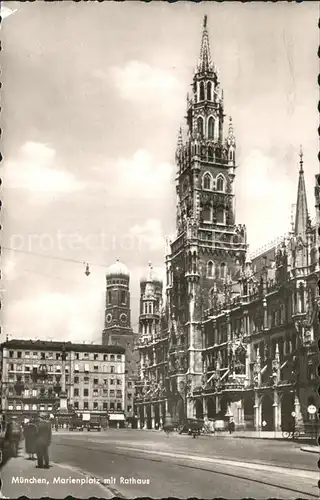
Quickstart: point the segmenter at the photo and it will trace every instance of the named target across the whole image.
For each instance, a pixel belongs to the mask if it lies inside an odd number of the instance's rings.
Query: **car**
[[[84,427],[82,423],[71,423],[69,427],[69,430],[72,431],[83,431]]]
[[[87,431],[96,430],[99,432],[101,431],[101,426],[100,422],[90,421],[88,423],[87,421],[86,427]]]
[[[179,434],[186,433],[189,435],[200,435],[202,429],[204,424],[203,420],[197,419],[186,419],[184,420],[178,424],[178,432]]]

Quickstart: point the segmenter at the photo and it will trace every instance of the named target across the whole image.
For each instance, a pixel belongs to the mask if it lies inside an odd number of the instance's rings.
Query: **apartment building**
[[[125,351],[123,347],[110,345],[106,346],[89,344],[79,344],[55,341],[14,339],[1,344],[0,348],[2,360],[1,370],[2,374],[1,399],[2,413],[18,416],[26,416],[41,411],[55,412],[60,406],[61,398],[67,398],[67,407],[69,411],[81,414],[85,412],[102,416],[119,413],[124,421],[125,395]]]

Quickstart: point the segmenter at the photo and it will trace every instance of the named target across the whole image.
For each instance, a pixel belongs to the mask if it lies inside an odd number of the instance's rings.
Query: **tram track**
[[[87,440],[85,449],[104,455],[111,455],[128,458],[129,457],[138,460],[164,464],[168,465],[168,458],[170,459],[174,458],[179,461],[174,462],[175,467],[187,469],[196,470],[213,474],[218,477],[220,476],[242,480],[275,488],[279,490],[288,492],[313,498],[319,498],[319,493],[312,493],[298,487],[291,487],[286,485],[280,484],[280,481],[267,480],[251,477],[248,475],[230,471],[221,471],[198,464],[181,463],[181,460],[187,461],[192,459],[184,456],[173,457],[164,452],[161,456],[149,456],[157,452],[137,449],[126,447],[124,448],[122,453],[118,446],[118,450],[111,449],[102,449],[98,447],[87,446],[88,441]],[[55,446],[60,447],[80,449],[79,446],[73,444],[59,443],[55,443]],[[81,468],[82,471],[90,477],[98,477],[92,473]],[[303,469],[295,469],[296,472],[307,473],[312,471],[307,471]],[[218,458],[222,466],[224,462],[230,462],[223,458]],[[279,475],[283,470],[282,466],[271,466],[279,469]],[[231,467],[233,466],[227,463],[226,467]],[[315,477],[315,487],[317,487],[317,482]],[[126,498],[126,497],[121,494],[122,498]],[[146,456],[140,455],[144,453]],[[312,473],[316,476],[316,472]],[[307,480],[310,481],[311,477]]]

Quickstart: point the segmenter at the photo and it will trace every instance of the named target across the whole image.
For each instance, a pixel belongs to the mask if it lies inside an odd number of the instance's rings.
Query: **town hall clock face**
[[[123,312],[120,316],[120,321],[122,324],[126,324],[127,320],[127,315],[124,313]]]
[[[106,322],[109,324],[112,320],[112,316],[109,312],[106,317]]]

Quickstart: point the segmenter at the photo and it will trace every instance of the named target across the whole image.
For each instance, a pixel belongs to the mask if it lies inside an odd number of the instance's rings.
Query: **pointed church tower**
[[[294,231],[296,236],[305,236],[307,232],[309,224],[309,218],[307,204],[307,200],[305,182],[304,176],[303,161],[303,153],[301,147],[299,157],[300,155],[300,165],[298,187],[296,209],[295,226]]]
[[[304,175],[303,154],[301,147],[299,155],[300,159],[299,166],[300,164],[296,209],[294,232],[293,261],[293,270],[297,270],[298,274],[301,274],[299,270],[306,268],[310,263],[309,254],[310,256],[310,220],[307,205],[307,199]]]
[[[224,131],[224,102],[218,72],[212,60],[210,49],[207,16],[204,17],[199,60],[194,72],[192,86],[192,96],[187,97],[187,110],[185,131],[179,133],[176,155],[177,171],[176,183],[177,201],[177,234],[166,257],[167,275],[167,304],[169,304],[169,329],[173,330],[170,366],[177,366],[176,376],[171,376],[171,393],[179,392],[179,387],[186,387],[186,376],[191,377],[192,389],[200,385],[203,368],[201,352],[203,348],[201,323],[204,317],[204,311],[210,308],[212,289],[226,296],[226,300],[230,299],[225,286],[226,278],[237,281],[239,277],[239,269],[244,265],[246,250],[246,226],[236,226],[235,219],[234,186],[236,165],[236,142],[233,124],[231,118],[225,136]],[[178,355],[174,350],[176,341],[185,350],[177,349]],[[191,406],[186,412],[192,416]]]

